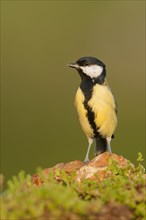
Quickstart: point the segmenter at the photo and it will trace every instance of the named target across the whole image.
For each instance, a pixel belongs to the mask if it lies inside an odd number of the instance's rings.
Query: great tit
[[[111,152],[111,148],[110,144],[111,140],[114,136],[114,132],[117,125],[117,106],[113,95],[107,83],[106,78],[106,67],[104,63],[98,59],[94,57],[83,57],[79,59],[74,63],[67,64],[70,67],[75,68],[78,72],[81,78],[81,83],[76,93],[75,100],[75,105],[79,118],[82,129],[87,137],[88,141],[88,147],[86,155],[84,162],[89,162],[89,156],[90,148],[94,139],[96,143],[95,148],[95,155],[99,155],[106,151]]]

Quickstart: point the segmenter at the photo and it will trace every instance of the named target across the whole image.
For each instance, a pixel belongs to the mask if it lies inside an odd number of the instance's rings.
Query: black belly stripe
[[[94,133],[94,137],[96,137],[100,136],[99,132],[96,130],[98,130],[96,125],[94,121],[95,119],[95,114],[94,113],[88,105],[88,102],[84,101],[84,106],[87,111],[87,117],[90,124],[92,128]]]
[[[91,81],[85,82],[83,80],[80,86],[81,89],[85,97],[84,106],[87,111],[87,115],[88,121],[91,126],[93,130],[94,136],[95,137],[101,136],[99,132],[98,131],[99,128],[96,126],[95,121],[95,115],[94,113],[88,104],[88,101],[91,99],[93,91],[93,88],[95,84]]]

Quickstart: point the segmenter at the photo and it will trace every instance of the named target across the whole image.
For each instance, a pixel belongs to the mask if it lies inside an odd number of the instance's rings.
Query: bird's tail
[[[95,155],[99,155],[107,151],[110,152],[111,152],[110,143],[109,144],[106,138],[103,138],[100,136],[95,139],[96,141],[95,151]]]

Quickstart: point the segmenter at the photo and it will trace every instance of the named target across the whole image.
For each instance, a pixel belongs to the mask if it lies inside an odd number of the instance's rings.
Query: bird
[[[111,153],[111,147],[110,143],[112,138],[114,138],[114,133],[117,126],[117,104],[109,86],[108,85],[106,77],[106,65],[100,60],[94,57],[88,56],[87,57],[83,57],[79,59],[74,63],[69,63],[68,66],[77,70],[81,79],[81,82],[79,87],[77,90],[75,97],[75,105],[78,115],[81,127],[87,138],[88,142],[88,146],[86,155],[84,161],[85,163],[89,162],[89,154],[91,146],[95,140],[95,157],[105,152]]]

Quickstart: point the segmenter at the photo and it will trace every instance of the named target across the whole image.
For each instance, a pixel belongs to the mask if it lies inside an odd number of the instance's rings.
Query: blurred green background
[[[145,18],[144,1],[1,1],[1,80],[2,90],[1,111],[2,115],[1,132],[1,169],[6,179],[17,173],[22,169],[30,173],[34,173],[37,167],[47,168],[61,162],[66,162],[74,160],[83,160],[87,149],[87,140],[80,127],[74,105],[74,98],[76,90],[80,82],[80,79],[76,71],[67,67],[67,63],[72,62],[83,56],[94,56],[102,60],[107,65],[107,77],[118,104],[118,127],[115,134],[115,138],[112,142],[112,151],[129,159],[135,164],[138,152],[142,152],[145,158],[145,126],[144,122],[145,116],[144,89],[145,53]],[[92,158],[94,149],[93,147],[89,158]]]

